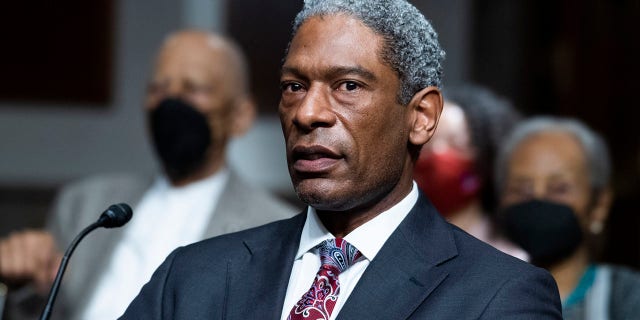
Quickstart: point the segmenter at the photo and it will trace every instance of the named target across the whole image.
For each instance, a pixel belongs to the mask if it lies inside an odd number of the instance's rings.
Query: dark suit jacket
[[[559,295],[554,279],[546,272],[498,251],[444,221],[422,194],[416,205],[391,236],[367,268],[336,319],[562,319]],[[121,319],[279,319],[293,262],[306,216],[304,213],[295,217],[256,228],[203,241],[174,251],[159,268]]]

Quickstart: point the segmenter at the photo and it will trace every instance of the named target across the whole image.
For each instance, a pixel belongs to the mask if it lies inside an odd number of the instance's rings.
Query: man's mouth
[[[292,152],[293,169],[300,173],[320,173],[328,171],[333,166],[343,157],[340,154],[326,147],[315,145],[313,146],[295,146]]]

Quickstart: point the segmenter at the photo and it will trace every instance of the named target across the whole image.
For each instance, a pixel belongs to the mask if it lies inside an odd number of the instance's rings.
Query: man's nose
[[[336,118],[332,105],[332,102],[330,96],[330,89],[317,85],[312,85],[305,96],[297,107],[293,121],[296,126],[310,131],[320,127],[330,127],[335,124]]]

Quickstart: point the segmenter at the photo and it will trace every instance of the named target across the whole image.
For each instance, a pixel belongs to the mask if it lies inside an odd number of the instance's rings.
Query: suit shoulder
[[[464,283],[465,293],[471,296],[484,297],[485,301],[482,319],[502,319],[514,314],[522,313],[531,314],[532,318],[539,319],[561,319],[559,294],[555,281],[549,272],[519,259],[504,253],[464,232],[456,227],[452,227],[459,255],[453,261],[458,278]]]
[[[504,280],[511,278],[518,278],[524,275],[531,274],[543,275],[545,277],[552,277],[546,270],[536,267],[529,263],[502,252],[488,244],[470,235],[464,231],[452,225],[452,229],[460,257],[464,261],[474,264],[474,270],[478,270],[486,276],[492,276]]]

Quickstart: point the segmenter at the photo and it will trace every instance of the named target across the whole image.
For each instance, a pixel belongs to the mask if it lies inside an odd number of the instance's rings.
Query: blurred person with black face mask
[[[598,236],[604,228],[612,196],[609,181],[611,168],[607,148],[603,139],[579,121],[566,118],[536,117],[519,124],[502,145],[496,165],[496,180],[500,191],[502,209],[500,219],[508,236],[528,252],[532,263],[549,270],[557,282],[562,300],[564,319],[638,319],[640,315],[640,274],[623,267],[594,263],[593,250]]]
[[[60,250],[66,247],[82,228],[95,221],[97,215],[112,203],[127,202],[135,209],[133,219],[126,228],[96,233],[76,250],[63,284],[54,316],[63,319],[115,319],[121,314],[155,269],[173,249],[209,237],[245,229],[292,216],[295,209],[245,182],[225,164],[226,148],[230,138],[241,135],[251,127],[255,114],[255,106],[249,92],[247,66],[240,48],[228,39],[204,31],[188,30],[174,33],[165,40],[158,55],[151,77],[144,104],[150,137],[163,169],[163,174],[148,177],[126,174],[91,177],[65,187],[57,199],[46,230],[18,232],[0,242],[0,276],[18,285],[31,284],[21,290],[34,289],[40,296],[47,292],[60,260]],[[31,311],[33,317],[39,314],[40,306],[19,307],[24,302],[16,302],[15,312]]]
[[[527,255],[524,251],[505,239],[495,227],[496,195],[493,180],[493,168],[497,150],[501,141],[520,119],[520,115],[508,100],[479,85],[466,84],[461,86],[449,87],[444,91],[445,101],[442,116],[431,142],[423,147],[414,170],[414,178],[419,186],[442,215],[451,223],[461,228],[477,238],[504,252],[527,261]]]

